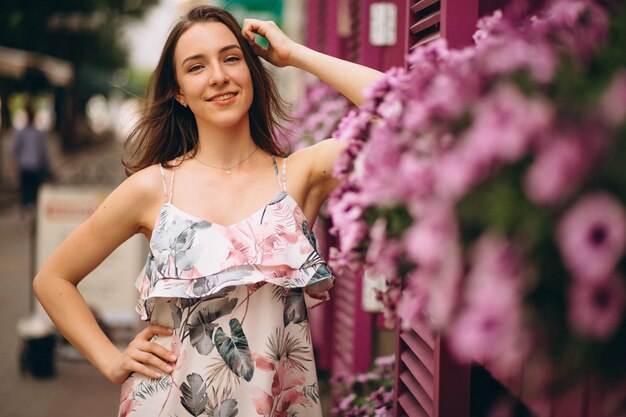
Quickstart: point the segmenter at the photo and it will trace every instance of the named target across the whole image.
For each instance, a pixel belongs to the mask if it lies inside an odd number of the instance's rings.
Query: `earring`
[[[184,100],[183,102],[182,100],[181,105],[186,108],[187,106],[187,104]]]

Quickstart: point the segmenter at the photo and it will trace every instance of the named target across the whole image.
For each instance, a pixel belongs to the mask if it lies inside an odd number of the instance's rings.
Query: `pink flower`
[[[444,154],[440,160],[435,165],[435,188],[438,195],[446,199],[456,200],[466,195],[473,185],[483,179],[487,172],[489,165],[486,161],[481,161],[479,155],[466,147],[460,146],[456,149],[451,150]]]
[[[525,155],[538,134],[547,128],[552,119],[552,109],[543,101],[539,99],[530,99],[522,95],[517,88],[510,85],[502,85],[477,105],[474,122],[464,136],[463,140],[467,146],[466,150],[477,154],[481,160],[499,162],[515,162]]]
[[[472,251],[472,258],[468,278],[468,297],[472,297],[474,293],[480,293],[483,289],[492,284],[502,284],[502,290],[511,291],[516,297],[523,283],[523,261],[519,249],[512,243],[500,236],[490,233],[486,233],[479,238],[473,246]]]
[[[527,342],[521,327],[520,303],[514,292],[507,289],[506,284],[493,282],[475,293],[472,298],[452,325],[448,333],[451,351],[459,360],[467,363],[473,360],[486,360],[499,372],[512,374],[518,369],[527,351]]]
[[[370,236],[370,245],[366,257],[366,261],[374,273],[387,277],[392,277],[397,275],[397,265],[401,250],[399,243],[395,240],[386,238],[386,229],[387,223],[384,218],[379,218],[370,229],[369,238]]]
[[[434,278],[423,270],[419,270],[411,272],[407,278],[407,287],[403,290],[400,298],[397,304],[397,314],[401,321],[402,328],[409,328],[415,324],[423,321],[428,295],[429,286]]]
[[[489,75],[509,74],[517,70],[527,70],[535,81],[541,83],[547,83],[552,79],[557,63],[555,52],[545,43],[539,42],[535,39],[524,39],[521,34],[512,32],[510,36],[498,38],[490,41],[487,48],[479,48],[478,60],[484,72]]]
[[[412,260],[420,266],[432,265],[439,266],[448,256],[447,250],[452,242],[456,241],[457,234],[455,217],[451,208],[444,205],[430,206],[423,216],[419,216],[413,224],[406,232],[404,238],[404,243],[406,251]]]
[[[614,77],[611,83],[605,92],[601,100],[600,106],[601,110],[601,115],[612,125],[618,125],[626,120],[626,70],[620,70]]]
[[[600,340],[606,340],[614,333],[621,321],[624,311],[625,290],[622,276],[612,274],[609,279],[598,284],[585,282],[575,282],[570,289],[569,298],[569,321],[572,328],[580,334]]]
[[[597,48],[599,43],[605,39],[608,31],[608,18],[607,14],[603,8],[591,1],[585,0],[571,0],[567,1],[555,1],[547,13],[549,17],[547,21],[553,30],[554,34],[562,42],[567,46],[568,50],[573,52],[579,57],[584,59]]]
[[[525,177],[524,186],[526,193],[532,201],[541,204],[553,204],[559,202],[571,193],[581,177],[586,173],[588,164],[585,152],[576,138],[558,138],[546,146],[539,154],[531,166]]]
[[[605,280],[614,269],[616,264],[623,255],[626,247],[626,214],[622,205],[612,196],[603,192],[583,196],[570,210],[566,212],[559,223],[556,235],[563,262],[576,279],[583,281],[597,283]]]

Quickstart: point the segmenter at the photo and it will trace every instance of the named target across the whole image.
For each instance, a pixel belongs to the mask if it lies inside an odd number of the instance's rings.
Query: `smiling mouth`
[[[208,101],[225,101],[237,95],[237,93],[226,93],[209,99]]]

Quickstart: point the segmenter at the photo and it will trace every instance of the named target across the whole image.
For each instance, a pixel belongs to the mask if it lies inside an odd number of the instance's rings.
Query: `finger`
[[[268,54],[268,49],[265,48],[258,44],[254,43],[252,46],[252,48],[255,54],[267,60]]]
[[[244,19],[243,30],[248,40],[254,40],[254,35],[255,33],[265,37],[267,30],[266,26],[268,22],[256,19]]]
[[[131,367],[132,372],[138,373],[153,379],[160,379],[163,375],[160,373],[151,369],[147,366],[137,362],[135,362]]]
[[[150,325],[140,332],[137,336],[141,336],[142,339],[146,340],[150,340],[153,336],[158,335],[163,335],[168,336],[173,334],[173,330],[167,327],[159,325]]]
[[[157,343],[151,342],[147,342],[143,350],[151,353],[164,360],[169,362],[173,362],[177,360],[177,356],[175,352],[172,351]]]
[[[165,373],[170,373],[173,371],[173,367],[168,363],[160,359],[152,353],[144,351],[134,351],[130,353],[130,358],[134,360],[138,364],[145,365],[149,365]],[[154,372],[156,370],[151,370]]]
[[[128,348],[130,352],[136,352],[149,353],[157,356],[167,361],[173,362],[177,360],[177,356],[176,352],[174,352],[157,343],[142,339],[136,338],[130,343]]]

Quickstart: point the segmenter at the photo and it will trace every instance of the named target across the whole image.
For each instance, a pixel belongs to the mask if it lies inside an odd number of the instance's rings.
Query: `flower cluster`
[[[394,356],[376,358],[373,368],[370,372],[356,375],[333,378],[334,385],[338,387],[337,392],[339,396],[338,405],[332,409],[333,416],[342,417],[392,417],[393,399]]]
[[[496,370],[510,374],[533,356],[543,363],[559,357],[561,375],[578,375],[591,370],[608,378],[626,375],[620,355],[625,347],[626,327],[623,317],[625,302],[626,192],[623,162],[626,157],[626,60],[621,49],[626,42],[626,8],[615,4],[609,12],[593,0],[558,0],[531,18],[499,12],[480,20],[474,46],[459,50],[450,50],[442,39],[416,49],[408,58],[409,70],[393,69],[367,91],[366,105],[344,118],[334,136],[349,143],[334,172],[343,181],[331,197],[329,208],[339,245],[331,250],[331,264],[339,275],[358,275],[366,268],[387,279],[388,290],[380,295],[390,321],[399,317],[405,328],[423,322],[446,334],[453,352],[461,361],[483,360]]]
[[[352,106],[349,100],[325,83],[318,81],[309,86],[303,99],[292,114],[293,120],[276,133],[279,142],[288,145],[291,153],[331,137],[332,132],[336,130],[340,121],[347,113]]]

